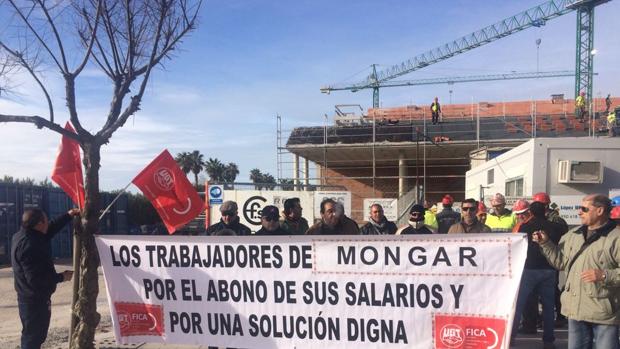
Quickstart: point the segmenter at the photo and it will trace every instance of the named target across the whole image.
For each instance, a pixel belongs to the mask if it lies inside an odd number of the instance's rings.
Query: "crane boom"
[[[380,71],[376,71],[376,65],[372,64],[372,73],[363,81],[348,85],[332,85],[321,88],[321,92],[326,93],[336,90],[347,90],[356,91],[369,88],[373,88],[373,107],[379,107],[379,87],[388,86],[385,82],[457,55],[534,26],[538,27],[544,25],[549,20],[577,10],[578,14],[576,80],[575,89],[577,94],[581,89],[586,89],[588,100],[591,100],[593,66],[591,54],[593,33],[593,17],[594,7],[611,0],[550,0],[544,3],[502,20],[477,31],[418,55],[401,63]]]
[[[381,83],[379,87],[391,87],[412,86],[438,84],[449,84],[470,82],[485,81],[507,80],[516,79],[531,79],[575,76],[575,71],[548,71],[546,72],[531,72],[509,73],[501,74],[479,75],[434,78],[410,80],[403,81],[401,80],[386,81]],[[350,90],[355,93],[358,90],[352,86],[342,86],[340,87],[334,87],[330,88],[331,91],[344,90]],[[325,93],[329,93],[322,88],[321,91]]]

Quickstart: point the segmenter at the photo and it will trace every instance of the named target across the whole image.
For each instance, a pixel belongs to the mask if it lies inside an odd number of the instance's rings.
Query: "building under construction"
[[[433,202],[439,201],[444,194],[451,194],[457,201],[465,198],[465,173],[479,162],[484,162],[535,137],[596,137],[607,133],[604,99],[595,99],[592,104],[592,111],[582,119],[577,119],[574,112],[574,100],[555,97],[549,100],[498,103],[492,102],[482,102],[475,104],[442,106],[442,122],[433,126],[430,121],[430,107],[412,105],[395,108],[371,108],[361,115],[343,112],[338,107],[333,124],[320,127],[301,127],[293,129],[285,144],[279,144],[279,160],[286,151],[292,154],[294,181],[299,184],[314,182],[323,185],[337,185],[345,187],[352,193],[352,218],[358,221],[364,220],[362,202],[364,198],[399,198],[399,217],[406,211],[410,203],[427,199]],[[310,175],[311,164],[316,165],[316,177]],[[618,105],[620,98],[612,98],[612,105]]]

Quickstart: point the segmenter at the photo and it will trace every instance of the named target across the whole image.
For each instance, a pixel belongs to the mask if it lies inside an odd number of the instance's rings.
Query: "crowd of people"
[[[346,215],[342,204],[331,199],[324,199],[320,205],[320,219],[311,226],[302,215],[302,208],[298,197],[285,200],[282,215],[276,206],[268,205],[261,209],[261,228],[255,235],[325,235],[446,234],[510,232],[526,233],[528,238],[528,250],[517,299],[512,342],[517,333],[536,333],[539,321],[543,329],[543,348],[554,348],[554,327],[568,325],[569,349],[591,348],[594,342],[597,348],[619,349],[620,298],[620,196],[610,200],[606,195],[594,194],[584,197],[579,208],[580,225],[570,230],[566,222],[562,219],[546,193],[536,193],[530,202],[522,199],[516,201],[511,210],[507,209],[505,196],[498,193],[490,200],[491,209],[474,199],[464,199],[460,205],[460,213],[453,209],[454,199],[446,194],[441,201],[442,210],[435,215],[432,203],[414,204],[409,209],[408,224],[401,228],[386,219],[382,205],[372,204],[367,224],[361,227]],[[50,299],[58,283],[71,280],[72,272],[56,273],[49,250],[52,236],[81,212],[75,208],[51,222],[41,209],[29,209],[22,216],[22,228],[13,238],[11,255],[22,326],[22,348],[39,348],[46,338],[50,317]],[[221,220],[205,230],[204,235],[251,235],[251,230],[240,222],[237,203],[227,200],[220,206]],[[558,287],[558,271],[565,271],[566,281],[561,291]],[[538,302],[542,303],[542,316],[538,315]]]
[[[511,343],[518,333],[535,334],[540,326],[543,331],[543,348],[554,348],[555,328],[569,326],[569,349],[590,348],[594,342],[597,348],[619,348],[620,298],[620,226],[620,196],[610,200],[607,196],[595,194],[586,196],[579,208],[579,216],[582,224],[569,231],[568,223],[560,217],[558,209],[546,192],[534,194],[531,202],[520,198],[508,210],[506,198],[498,192],[490,200],[490,208],[474,199],[465,199],[460,204],[460,213],[453,208],[454,199],[446,194],[441,201],[442,210],[438,213],[434,213],[434,205],[428,201],[410,206],[408,224],[400,228],[387,219],[380,203],[371,205],[367,223],[361,227],[345,214],[343,205],[331,199],[324,199],[320,205],[320,219],[310,227],[303,217],[299,198],[290,198],[285,201],[282,216],[276,206],[264,206],[261,215],[261,228],[256,235],[324,235],[455,234],[511,232],[528,234],[528,249],[517,300]],[[250,230],[239,222],[236,203],[227,200],[221,207],[222,219],[205,232],[209,235],[218,235],[217,230],[226,229],[232,235],[250,235]],[[567,279],[563,289],[559,288],[559,271],[565,271]],[[539,303],[543,305],[539,315]]]

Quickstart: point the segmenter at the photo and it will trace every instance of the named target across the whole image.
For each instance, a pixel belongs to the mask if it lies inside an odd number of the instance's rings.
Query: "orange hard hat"
[[[514,203],[512,211],[516,214],[520,214],[526,212],[529,208],[529,202],[523,199],[519,199]]]
[[[447,194],[442,198],[442,204],[446,205],[450,205],[454,203],[454,200],[451,195]]]
[[[487,213],[487,208],[484,203],[485,202],[480,201],[478,204],[478,213]]]
[[[620,206],[615,206],[617,207],[613,207],[612,211],[611,209],[610,218],[613,219],[620,219]]]
[[[542,203],[546,205],[549,205],[551,202],[550,198],[548,194],[544,192],[540,192],[533,195],[533,202],[538,202]]]

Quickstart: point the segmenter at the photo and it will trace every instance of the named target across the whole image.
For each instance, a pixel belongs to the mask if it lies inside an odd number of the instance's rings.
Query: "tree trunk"
[[[198,189],[198,173],[194,173],[195,179],[195,185],[197,191]]]
[[[77,302],[73,314],[79,319],[71,337],[70,349],[86,349],[95,348],[94,339],[96,329],[100,321],[100,315],[97,311],[96,304],[99,289],[98,282],[98,274],[99,258],[94,238],[99,229],[100,197],[99,186],[100,150],[100,145],[87,142],[81,144],[84,152],[85,180],[85,188],[86,198],[84,210],[82,214],[81,250],[80,274],[73,277],[80,277],[80,287]]]

